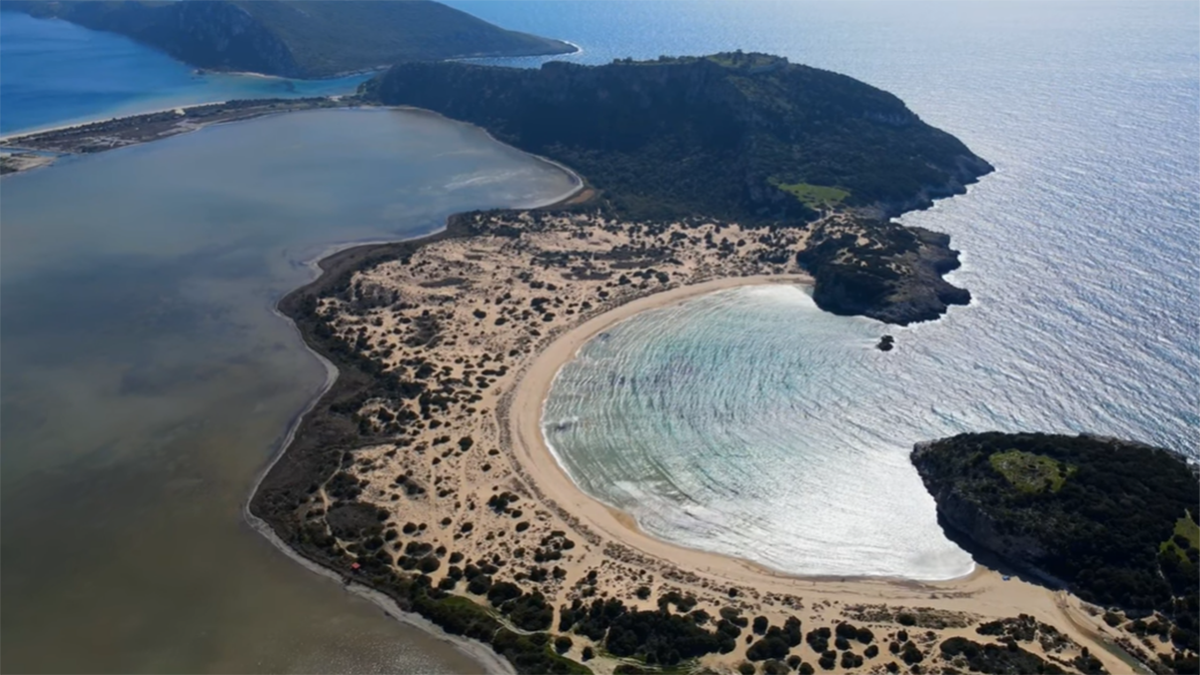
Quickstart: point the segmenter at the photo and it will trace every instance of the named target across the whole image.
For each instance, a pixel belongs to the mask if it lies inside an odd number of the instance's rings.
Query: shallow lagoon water
[[[572,181],[562,171],[497,143],[477,129],[418,112],[345,110],[306,112],[225,125],[5,178],[0,186],[4,246],[0,249],[2,461],[3,670],[7,672],[479,672],[479,665],[445,644],[383,616],[379,609],[291,561],[242,521],[241,507],[290,420],[319,389],[325,372],[286,322],[271,312],[278,298],[313,275],[307,263],[332,244],[413,236],[439,228],[447,214],[472,208],[529,204],[568,192]]]

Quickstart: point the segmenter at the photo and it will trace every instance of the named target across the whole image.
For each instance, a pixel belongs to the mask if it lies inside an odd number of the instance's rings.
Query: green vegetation
[[[850,196],[850,192],[834,187],[822,186],[803,183],[787,184],[775,183],[776,187],[794,196],[811,209],[816,210],[832,208],[841,204],[846,198]]]
[[[89,28],[123,34],[200,68],[254,72],[301,78],[327,77],[346,72],[373,69],[407,60],[442,59],[469,56],[508,56],[567,53],[575,49],[560,41],[505,30],[463,12],[429,0],[382,2],[367,0],[192,0],[181,2],[135,0],[32,2],[18,0],[5,2],[5,8],[41,17],[57,17]]]
[[[1186,562],[1188,558],[1188,551],[1194,549],[1200,549],[1200,527],[1193,518],[1192,513],[1189,511],[1177,520],[1171,537],[1160,545],[1160,551],[1167,553],[1173,553]]]
[[[961,656],[972,672],[1001,675],[1027,675],[1035,673],[1051,675],[1066,672],[1059,666],[1023,649],[1012,642],[1006,645],[981,644],[962,637],[953,637],[942,642],[939,648],[944,658],[951,659]]]
[[[821,205],[876,206],[891,214],[929,203],[929,195],[947,196],[992,169],[951,135],[925,124],[895,96],[846,76],[797,64],[771,55],[734,52],[704,57],[663,58],[642,62],[619,60],[602,67],[550,62],[535,70],[492,67],[462,63],[404,63],[364,84],[359,91],[366,100],[422,107],[481,126],[506,143],[557,160],[581,172],[600,192],[605,203],[624,216],[651,221],[699,216],[753,223],[795,222],[815,218],[814,208]]]
[[[1011,485],[1025,493],[1038,493],[1048,489],[1052,492],[1058,492],[1068,476],[1075,472],[1076,466],[1063,466],[1050,457],[1014,450],[992,454],[989,459],[992,467],[1007,479]]]
[[[596,599],[588,606],[577,598],[571,606],[560,607],[559,631],[572,631],[602,644],[607,652],[618,657],[635,658],[647,664],[668,668],[709,653],[728,653],[736,649],[736,640],[742,630],[725,619],[717,623],[714,632],[700,626],[694,614],[671,613],[671,602],[660,602],[658,611],[641,611],[628,609],[620,600],[611,598],[606,600]]]
[[[1063,584],[1086,601],[1125,610],[1133,615],[1156,612],[1180,655],[1177,663],[1192,663],[1185,654],[1200,651],[1200,596],[1198,531],[1192,516],[1200,505],[1200,482],[1195,468],[1168,450],[1112,439],[1083,436],[985,433],[967,434],[920,445],[911,457],[947,524],[981,546],[1049,582]]]

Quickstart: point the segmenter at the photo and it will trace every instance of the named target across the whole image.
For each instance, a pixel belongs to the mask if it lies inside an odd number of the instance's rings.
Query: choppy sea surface
[[[531,11],[518,3],[459,3],[455,5],[516,28],[565,37],[582,45],[584,62],[741,48],[780,53],[800,62],[845,73],[897,94],[925,120],[954,134],[998,168],[967,193],[901,220],[950,234],[965,264],[949,278],[971,290],[976,300],[939,321],[901,329],[869,320],[825,315],[801,291],[775,288],[730,291],[631,319],[590,344],[562,371],[547,404],[548,437],[569,474],[590,494],[632,513],[644,529],[669,541],[749,558],[794,573],[945,578],[969,571],[972,561],[945,539],[935,521],[935,508],[906,457],[915,442],[969,430],[1092,432],[1157,443],[1197,456],[1200,421],[1200,349],[1196,293],[1200,286],[1200,80],[1200,11],[1194,3],[572,3]],[[897,350],[880,354],[872,345],[885,332],[896,336]],[[565,32],[564,14],[586,34]]]

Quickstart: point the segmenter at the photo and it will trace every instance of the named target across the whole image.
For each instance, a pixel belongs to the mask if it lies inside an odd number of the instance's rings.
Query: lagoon
[[[289,422],[320,389],[325,371],[273,308],[279,297],[315,274],[308,263],[336,244],[416,236],[437,229],[453,211],[541,202],[572,190],[572,178],[556,168],[495,142],[480,130],[429,114],[383,110],[336,110],[299,113],[217,126],[160,142],[64,161],[51,168],[4,178],[0,216],[4,224],[0,285],[3,306],[2,443],[4,671],[175,672],[478,672],[479,665],[445,644],[383,616],[379,609],[295,564],[245,523],[240,513],[257,474],[277,447]]]

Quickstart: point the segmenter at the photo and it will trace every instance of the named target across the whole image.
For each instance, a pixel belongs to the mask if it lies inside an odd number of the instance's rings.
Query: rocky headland
[[[491,56],[520,56],[570,53],[577,49],[568,43],[504,29],[453,8],[430,0],[380,2],[372,0],[185,0],[173,3],[142,0],[99,2],[89,0],[5,0],[4,10],[20,11],[39,18],[59,18],[91,29],[121,34],[162,51],[179,60],[206,70],[248,72],[295,78],[324,78],[352,72],[375,70],[402,61]]]
[[[1093,436],[983,433],[958,436],[916,446],[911,458],[935,500],[944,526],[965,539],[968,546],[994,554],[1039,582],[1068,591],[1105,609],[1103,629],[1156,672],[1195,672],[1200,665],[1198,566],[1200,562],[1200,473],[1177,453],[1143,444]]]

